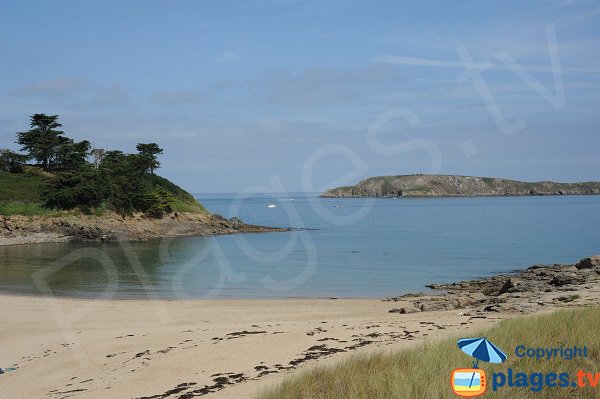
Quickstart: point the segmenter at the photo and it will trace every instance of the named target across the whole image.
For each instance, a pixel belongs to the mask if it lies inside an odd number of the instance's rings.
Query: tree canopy
[[[130,154],[117,150],[92,149],[89,141],[76,142],[57,129],[61,127],[57,115],[34,114],[31,118],[29,131],[17,133],[17,143],[21,145],[25,155],[8,150],[0,150],[0,171],[21,172],[25,163],[30,159],[36,160],[39,167],[50,173],[52,177],[43,195],[46,206],[66,210],[76,208],[89,209],[98,207],[102,205],[123,215],[129,215],[135,212],[143,212],[152,217],[160,217],[171,212],[174,199],[172,193],[157,184],[153,174],[160,165],[157,156],[164,152],[156,143],[141,143],[136,146],[138,153]]]
[[[30,157],[28,155],[20,154],[7,149],[0,149],[0,170],[10,172],[19,172],[23,171],[23,166],[27,161]]]
[[[135,146],[142,158],[142,162],[144,162],[149,170],[151,174],[154,174],[154,170],[160,167],[160,163],[157,159],[157,155],[162,154],[163,150],[155,143],[151,143],[143,144],[145,143],[140,143]]]
[[[33,114],[31,118],[29,131],[21,132],[17,133],[17,143],[22,146],[22,151],[26,151],[30,157],[37,160],[41,165],[44,170],[49,170],[52,166],[60,146],[69,142],[69,139],[63,136],[64,132],[56,129],[62,126],[58,121],[58,115]]]

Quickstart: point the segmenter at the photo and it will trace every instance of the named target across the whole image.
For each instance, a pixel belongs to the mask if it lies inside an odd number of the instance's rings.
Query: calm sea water
[[[512,271],[536,263],[573,262],[584,256],[600,253],[600,196],[396,199],[320,199],[315,195],[298,194],[237,196],[224,194],[198,196],[209,210],[227,217],[239,216],[248,223],[315,229],[291,232],[208,237],[190,237],[131,244],[46,244],[0,247],[0,293],[48,294],[78,296],[197,298],[349,297],[383,297],[424,290],[424,285],[433,282],[447,282]]]

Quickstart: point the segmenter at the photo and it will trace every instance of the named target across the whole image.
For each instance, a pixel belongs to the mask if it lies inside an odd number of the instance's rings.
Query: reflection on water
[[[347,224],[338,224],[342,217],[351,215],[366,206],[362,199],[322,199],[297,196],[291,202],[288,198],[252,197],[231,208],[233,197],[221,195],[201,199],[210,210],[231,217],[233,211],[248,222],[282,226],[305,226],[319,229],[310,231],[211,237],[189,237],[140,243],[61,243],[0,247],[0,293],[45,294],[45,286],[55,295],[94,297],[113,292],[120,298],[156,296],[171,298],[229,297],[254,298],[304,296],[341,297],[381,297],[419,290],[427,283],[451,281],[506,271],[536,263],[573,262],[579,258],[600,252],[600,197],[455,198],[451,199],[383,199],[375,201],[365,216]],[[328,218],[322,209],[334,214],[337,218]],[[275,209],[266,206],[273,202],[279,204]]]

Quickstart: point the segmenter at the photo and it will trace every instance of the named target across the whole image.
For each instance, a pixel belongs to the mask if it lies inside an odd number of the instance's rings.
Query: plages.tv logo
[[[479,361],[494,363],[502,363],[507,359],[507,355],[491,342],[485,338],[466,338],[458,340],[458,347],[466,354],[476,359],[472,364],[472,368],[458,368],[453,370],[451,374],[451,386],[455,394],[459,396],[468,398],[482,395],[486,392],[487,386],[487,380],[485,371],[478,368]]]

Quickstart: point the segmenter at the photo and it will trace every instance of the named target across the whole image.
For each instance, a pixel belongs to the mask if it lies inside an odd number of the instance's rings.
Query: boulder
[[[411,307],[404,307],[400,308],[394,308],[388,311],[388,313],[398,313],[402,314],[415,313],[419,311],[415,308]]]
[[[585,258],[584,258],[579,261],[575,264],[575,266],[578,270],[585,269],[592,269],[592,268],[596,269],[600,268],[600,255],[597,255]]]
[[[499,294],[502,294],[508,292],[510,289],[515,287],[511,279],[509,278],[502,286],[499,291]]]
[[[499,305],[487,305],[483,310],[487,312],[501,312],[502,310],[501,306]]]
[[[497,278],[495,279],[490,279],[487,285],[482,291],[483,294],[487,296],[497,296],[507,292],[511,289],[515,287],[511,279],[502,280]]]
[[[472,298],[468,297],[460,297],[456,299],[456,308],[460,309],[469,307],[474,305],[478,302]]]
[[[457,306],[457,300],[453,299],[445,298],[439,297],[441,298],[437,298],[424,301],[419,301],[415,302],[415,306],[422,311],[443,311],[455,309]]]
[[[579,278],[575,276],[567,275],[556,275],[547,283],[549,284],[557,287],[561,287],[567,285],[573,285],[580,284],[584,283],[584,279]]]

